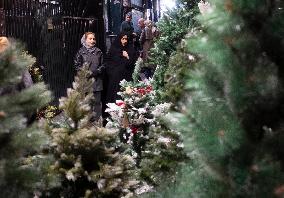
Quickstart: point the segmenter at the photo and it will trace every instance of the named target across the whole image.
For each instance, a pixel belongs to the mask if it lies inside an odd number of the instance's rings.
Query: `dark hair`
[[[128,38],[129,40],[129,35],[125,32],[120,32],[117,36],[113,43],[113,45],[118,46],[116,47],[121,47],[121,41],[122,37],[126,35]],[[127,42],[127,45],[125,46],[127,46],[129,42]]]

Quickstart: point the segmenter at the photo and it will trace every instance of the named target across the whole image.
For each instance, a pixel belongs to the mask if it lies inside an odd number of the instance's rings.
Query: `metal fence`
[[[76,52],[80,47],[80,39],[84,32],[91,31],[95,33],[98,47],[105,50],[104,27],[102,16],[84,17],[92,14],[91,13],[90,8],[86,4],[91,1],[85,0],[26,0],[4,0],[5,34],[6,36],[18,39],[25,43],[27,51],[37,58],[37,64],[43,68],[44,79],[54,94],[55,98],[54,102],[57,103],[59,98],[66,95],[66,89],[71,86],[74,76],[73,63],[73,59]],[[96,14],[101,13],[97,11]]]
[[[5,33],[5,18],[4,11],[3,7],[0,7],[0,36],[3,36]]]

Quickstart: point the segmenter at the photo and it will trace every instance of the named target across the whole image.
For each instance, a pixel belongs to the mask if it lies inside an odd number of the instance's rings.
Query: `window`
[[[142,7],[143,7],[143,1],[141,0],[131,0],[131,4],[135,6]]]

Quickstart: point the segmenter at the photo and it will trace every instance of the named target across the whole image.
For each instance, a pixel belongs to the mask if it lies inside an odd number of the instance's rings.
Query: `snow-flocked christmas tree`
[[[52,174],[60,176],[62,181],[58,189],[53,191],[54,196],[75,197],[130,197],[134,195],[134,191],[142,184],[136,179],[135,166],[135,161],[130,155],[124,154],[120,148],[120,144],[118,140],[118,133],[98,126],[91,121],[93,112],[90,106],[93,95],[93,87],[94,79],[90,77],[91,73],[88,68],[86,63],[78,72],[72,87],[67,90],[67,97],[61,98],[59,108],[63,110],[63,114],[59,120],[51,120],[46,128],[51,137],[51,149],[55,157],[56,161],[52,167]]]

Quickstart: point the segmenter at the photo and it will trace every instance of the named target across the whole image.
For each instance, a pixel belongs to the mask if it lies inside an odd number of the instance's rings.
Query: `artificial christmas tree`
[[[51,149],[56,159],[51,172],[55,175],[60,175],[62,182],[57,190],[53,190],[54,196],[73,197],[129,197],[134,195],[136,189],[142,184],[137,179],[135,171],[135,162],[131,156],[123,153],[118,140],[118,133],[98,126],[90,121],[93,113],[90,107],[91,100],[93,100],[93,85],[94,81],[86,63],[79,71],[73,84],[73,89],[67,89],[67,98],[61,98],[59,108],[63,110],[63,116],[58,120],[51,120],[46,129],[51,138]]]
[[[184,162],[187,158],[184,152],[181,138],[178,132],[170,129],[163,120],[163,117],[168,114],[171,104],[169,103],[156,103],[156,92],[152,87],[152,80],[146,80],[138,82],[128,82],[124,80],[120,83],[122,91],[117,94],[121,95],[122,100],[117,100],[116,103],[109,103],[106,110],[110,115],[106,127],[118,131],[121,143],[123,143],[135,161],[140,178],[151,184],[156,186],[160,184],[163,179],[173,179],[175,174],[176,169],[180,162]]]
[[[176,127],[183,131],[186,150],[190,151],[192,161],[182,169],[180,182],[156,196],[167,197],[284,197],[283,187],[284,179],[283,164],[284,160],[283,149],[283,95],[283,55],[284,45],[283,26],[284,15],[282,1],[238,0],[209,0],[211,8],[198,17],[203,31],[187,39],[188,57],[195,57],[192,68],[188,73],[187,87],[185,91],[186,95],[180,107],[182,114],[176,114],[175,118],[180,120]]]
[[[36,123],[27,126],[27,118],[38,109],[47,104],[50,100],[50,93],[42,83],[34,85],[26,89],[22,89],[21,85],[22,75],[34,62],[34,58],[24,52],[21,44],[14,42],[10,43],[6,37],[0,37],[0,91],[0,178],[1,197],[30,197],[38,190],[44,187],[44,171],[47,171],[49,161],[49,157],[42,154],[42,149],[48,142],[48,138],[42,130],[40,130]]]
[[[162,93],[166,90],[164,89],[165,83],[165,74],[168,69],[169,64],[168,63],[171,56],[175,55],[177,49],[181,41],[188,32],[189,29],[198,26],[194,17],[198,13],[197,6],[197,0],[190,1],[192,0],[180,0],[176,2],[177,8],[172,10],[168,10],[163,17],[157,24],[161,33],[160,37],[155,43],[155,47],[151,49],[150,54],[150,58],[149,63],[145,64],[151,64],[156,65],[156,69],[153,78],[154,79],[153,86],[163,94]]]

